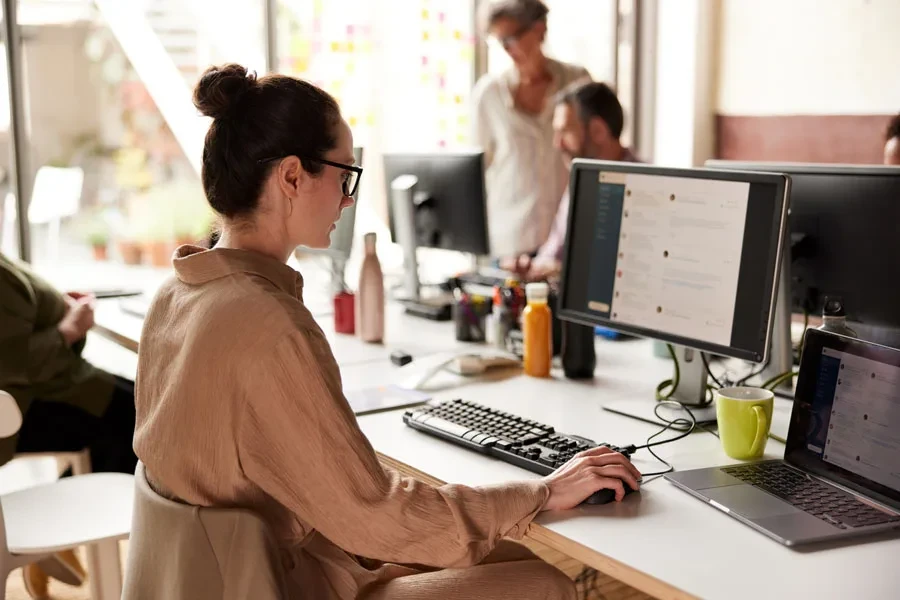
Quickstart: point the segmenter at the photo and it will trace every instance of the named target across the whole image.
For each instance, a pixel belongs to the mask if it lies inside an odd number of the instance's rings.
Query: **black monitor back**
[[[484,256],[489,254],[483,159],[483,153],[479,151],[466,152],[450,151],[435,153],[390,153],[384,155],[385,180],[388,202],[391,236],[396,240],[391,192],[391,182],[400,175],[415,175],[417,179],[414,214],[417,242],[418,247],[438,248]]]
[[[789,222],[792,245],[792,311],[821,315],[825,295],[835,295],[843,298],[848,320],[861,324],[866,331],[858,331],[863,337],[895,345],[900,341],[900,206],[900,168],[873,166],[823,165],[788,163],[709,161],[706,166],[785,173],[792,179]]]

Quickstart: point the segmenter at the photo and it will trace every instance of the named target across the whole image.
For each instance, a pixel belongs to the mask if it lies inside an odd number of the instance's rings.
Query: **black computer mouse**
[[[611,489],[601,489],[594,493],[582,502],[582,504],[595,505],[604,504],[615,501],[615,490]],[[625,484],[625,492],[626,496],[635,491],[627,484]]]

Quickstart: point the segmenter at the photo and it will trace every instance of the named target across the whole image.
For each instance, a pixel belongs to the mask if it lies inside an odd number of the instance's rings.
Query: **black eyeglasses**
[[[341,177],[342,192],[346,196],[353,196],[357,191],[363,168],[358,166],[339,163],[319,158],[303,157],[298,156],[298,158],[315,162],[345,170]],[[272,157],[259,160],[258,163],[263,163],[284,158],[284,156],[279,157]]]
[[[504,49],[508,49],[518,43],[520,39],[534,27],[535,23],[521,26],[517,31],[510,35],[502,38],[498,38],[498,41]]]

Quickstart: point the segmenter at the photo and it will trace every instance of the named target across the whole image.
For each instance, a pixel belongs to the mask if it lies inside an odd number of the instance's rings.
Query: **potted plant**
[[[91,246],[95,261],[106,261],[108,258],[108,247],[110,236],[110,227],[100,211],[92,211],[82,215],[78,224],[76,225],[85,241]]]
[[[88,241],[92,249],[94,260],[99,261],[104,261],[108,260],[108,249],[109,237],[108,232],[95,231],[88,235]]]

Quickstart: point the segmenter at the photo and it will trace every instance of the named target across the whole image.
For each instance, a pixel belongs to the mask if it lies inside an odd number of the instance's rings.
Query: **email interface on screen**
[[[609,321],[610,325],[623,324],[725,347],[760,348],[765,337],[772,282],[766,283],[766,269],[774,273],[772,250],[777,249],[777,239],[775,185],[706,178],[590,170],[580,171],[574,193],[578,195],[569,256],[572,264],[567,276],[567,307]]]
[[[822,349],[806,434],[806,449],[825,462],[900,492],[900,367],[879,362],[868,358],[826,347]]]

